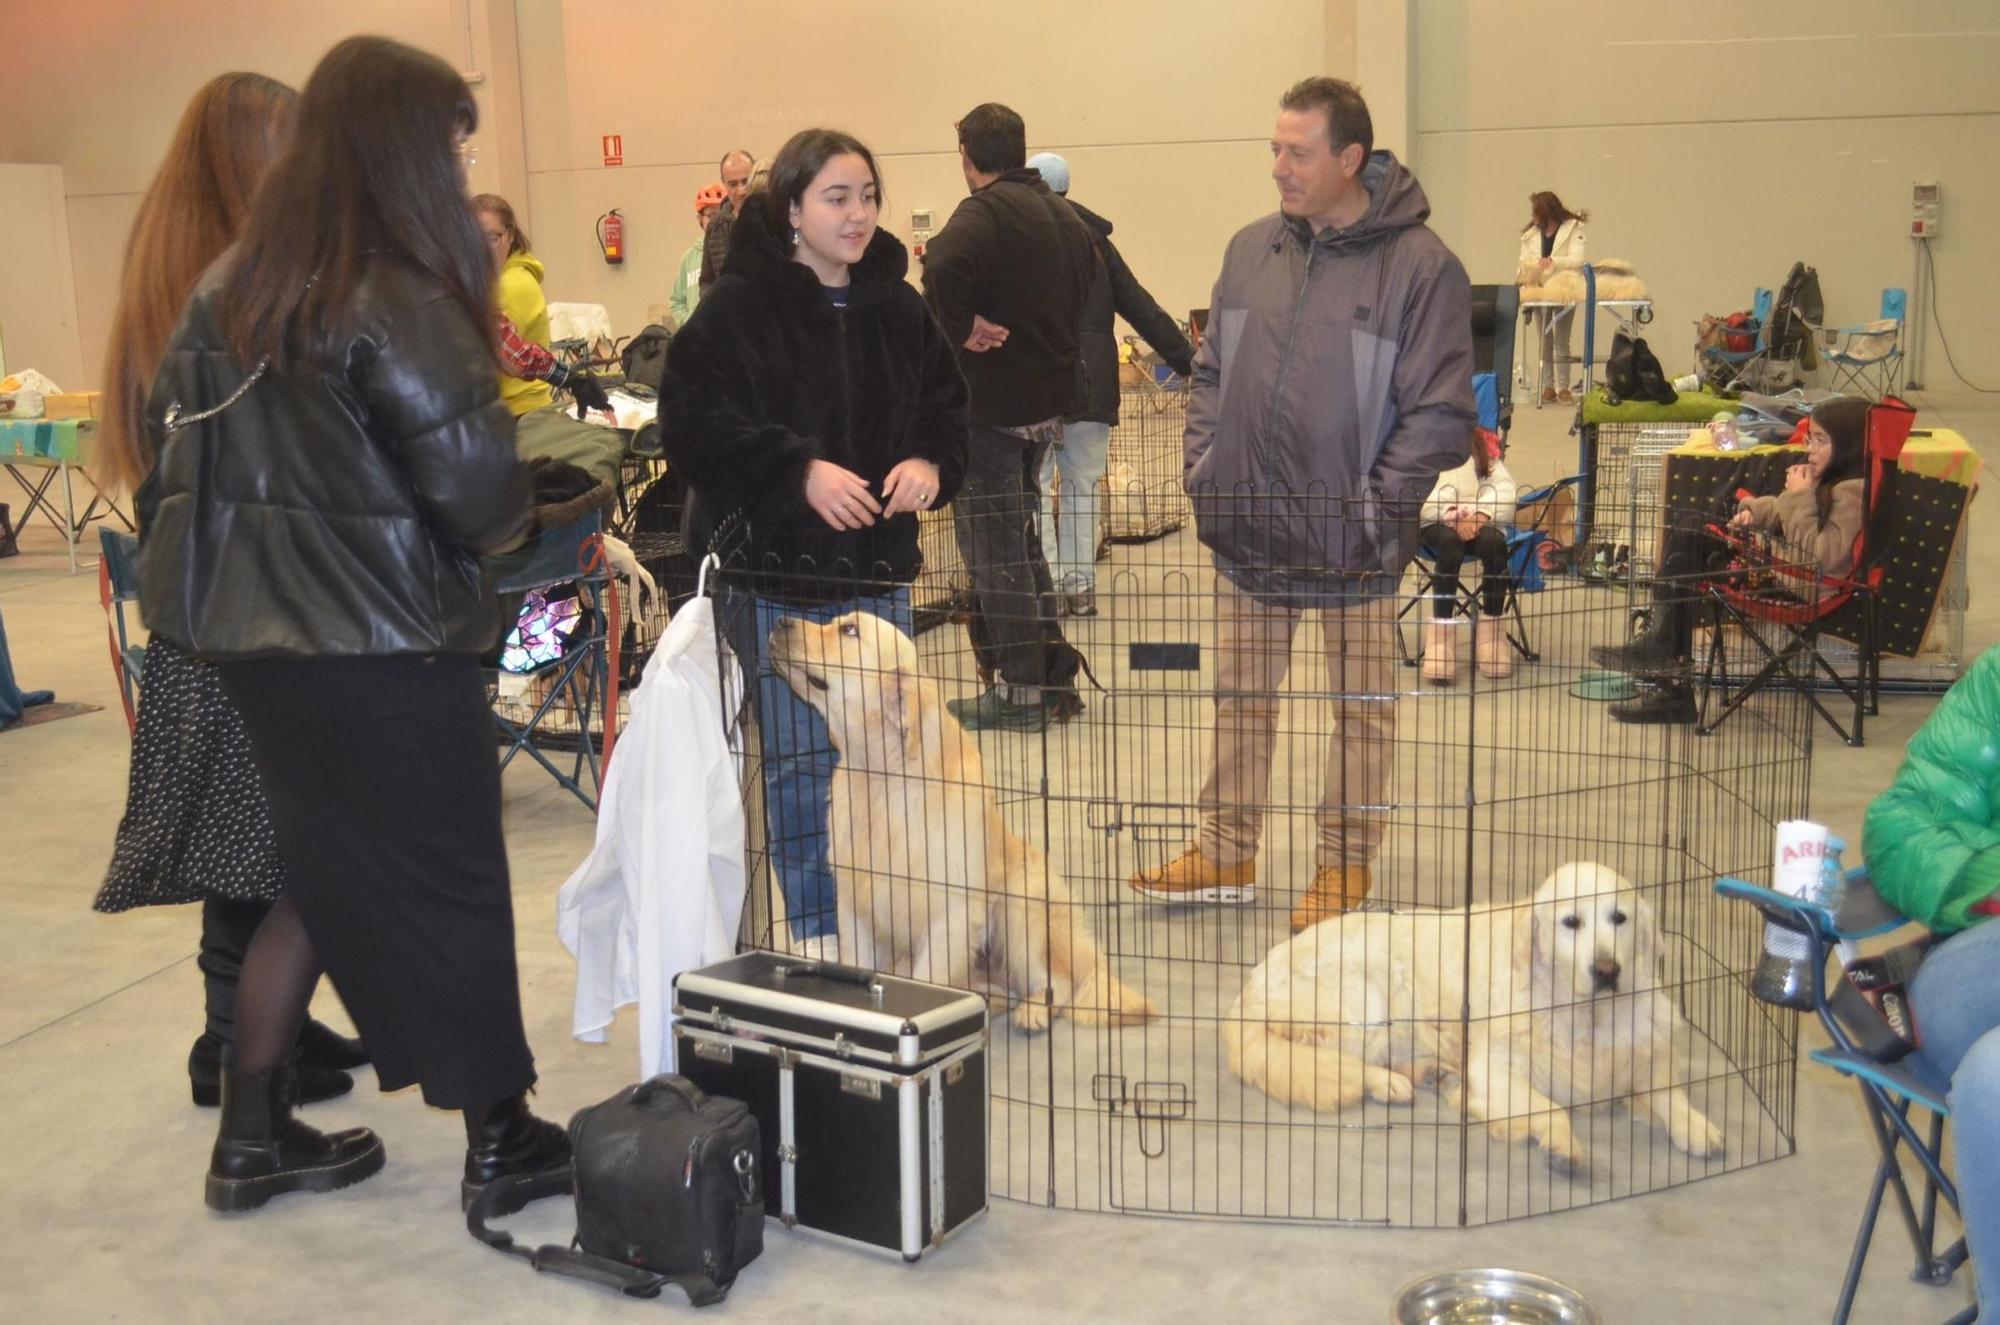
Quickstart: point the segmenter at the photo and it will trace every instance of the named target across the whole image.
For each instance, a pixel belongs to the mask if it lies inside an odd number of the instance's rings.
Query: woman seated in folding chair
[[[1428,586],[1434,613],[1425,626],[1422,674],[1426,681],[1449,685],[1456,679],[1459,630],[1465,622],[1458,614],[1461,566],[1469,556],[1481,563],[1480,609],[1473,649],[1482,676],[1504,678],[1512,673],[1511,649],[1506,637],[1504,614],[1510,581],[1506,529],[1515,516],[1517,486],[1499,456],[1499,438],[1483,429],[1473,429],[1469,457],[1461,466],[1441,473],[1421,510],[1421,546],[1432,559]]]
[[[471,199],[495,274],[493,293],[503,401],[516,419],[516,448],[525,461],[545,457],[575,465],[601,483],[615,484],[626,447],[624,433],[583,421],[585,410],[610,412],[612,406],[603,389],[588,370],[563,363],[551,349],[548,304],[542,289],[545,267],[533,253],[510,204],[497,194],[480,194]],[[556,390],[569,390],[578,407],[573,417],[554,402]]]
[[[1743,498],[1729,524],[1734,530],[1767,532],[1829,576],[1843,576],[1853,570],[1854,551],[1864,525],[1867,416],[1870,402],[1859,397],[1837,397],[1821,403],[1811,414],[1805,462],[1788,468],[1782,494]],[[1698,708],[1685,675],[1697,602],[1689,579],[1702,571],[1716,554],[1727,556],[1727,547],[1707,534],[1698,519],[1689,517],[1669,534],[1653,589],[1654,602],[1647,630],[1625,644],[1593,646],[1592,658],[1598,665],[1644,678],[1650,690],[1611,708],[1611,717],[1622,722],[1644,724],[1686,724],[1694,722]]]
[[[1986,922],[2000,911],[2000,648],[1989,647],[1951,689],[1909,743],[1906,759],[1890,787],[1870,805],[1865,819],[1864,846],[1870,877],[1880,895],[1907,917],[1930,928],[1942,941],[1926,955],[1910,987],[1911,1002],[1920,1047],[1906,1062],[1934,1087],[1947,1089],[1955,1137],[1958,1187],[1968,1246],[1978,1277],[1979,1318],[2000,1320],[2000,925]]]

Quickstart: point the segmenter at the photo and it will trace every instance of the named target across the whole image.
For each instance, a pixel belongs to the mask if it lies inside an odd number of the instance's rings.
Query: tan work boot
[[[1256,894],[1256,864],[1254,856],[1226,866],[1209,858],[1198,844],[1188,847],[1176,858],[1157,869],[1139,871],[1128,881],[1135,891],[1151,899],[1172,903],[1244,904],[1254,901]]]
[[[1507,638],[1505,618],[1497,616],[1480,618],[1475,635],[1475,657],[1480,674],[1486,678],[1501,679],[1510,676],[1514,668],[1513,649]]]
[[[1312,885],[1291,913],[1290,928],[1296,934],[1321,921],[1342,915],[1356,907],[1368,896],[1372,886],[1371,868],[1364,865],[1321,866],[1316,871]]]
[[[1425,623],[1423,634],[1423,653],[1421,673],[1424,680],[1435,684],[1450,685],[1455,681],[1457,666],[1457,634],[1459,626],[1456,620],[1431,619]]]

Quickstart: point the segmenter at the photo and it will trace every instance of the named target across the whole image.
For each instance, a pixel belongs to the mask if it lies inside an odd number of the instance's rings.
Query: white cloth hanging
[[[638,1003],[640,1080],[673,1069],[672,982],[677,973],[734,954],[746,887],[745,836],[740,759],[730,751],[724,720],[741,696],[741,669],[716,632],[712,599],[698,595],[674,617],[632,696],[631,711],[602,793],[594,849],[559,891],[557,933],[578,964],[573,1030],[576,1039],[601,1044],[618,1008]]]

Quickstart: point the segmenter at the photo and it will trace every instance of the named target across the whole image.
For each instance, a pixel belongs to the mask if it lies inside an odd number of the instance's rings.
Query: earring
[[[794,227],[791,236],[791,246],[795,248],[800,244],[801,238],[800,232],[798,228]]]

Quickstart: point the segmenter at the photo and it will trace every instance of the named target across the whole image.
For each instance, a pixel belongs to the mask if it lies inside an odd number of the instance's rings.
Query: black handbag
[[[656,1297],[669,1282],[681,1288],[696,1307],[722,1302],[741,1269],[762,1253],[765,1214],[760,1173],[761,1138],[757,1122],[743,1102],[707,1095],[681,1075],[663,1074],[580,1111],[571,1120],[577,1232],[570,1246],[518,1247],[507,1233],[487,1227],[489,1221],[518,1211],[548,1187],[534,1188],[541,1175],[520,1175],[490,1182],[467,1211],[467,1227],[475,1238],[498,1251],[523,1258],[537,1270],[587,1280],[638,1298]]]
[[[1644,400],[1663,405],[1674,404],[1678,395],[1667,381],[1657,357],[1643,338],[1634,338],[1621,331],[1613,335],[1611,348],[1606,360],[1605,385],[1608,403],[1615,405],[1625,400]]]

